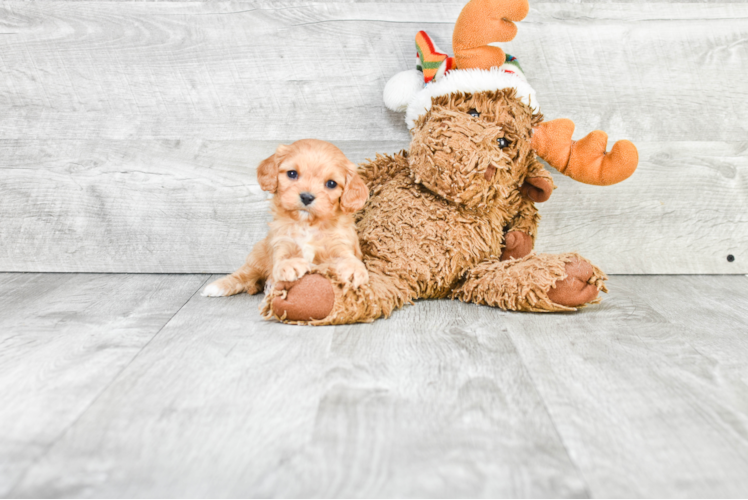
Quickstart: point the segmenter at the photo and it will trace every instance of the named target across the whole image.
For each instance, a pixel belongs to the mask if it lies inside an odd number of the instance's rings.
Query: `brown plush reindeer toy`
[[[370,200],[357,217],[357,229],[370,282],[357,289],[337,278],[332,270],[318,269],[296,281],[271,284],[262,308],[264,316],[287,322],[318,325],[366,322],[389,315],[393,310],[417,299],[450,298],[518,311],[567,311],[599,301],[599,290],[605,291],[603,272],[575,252],[555,255],[532,253],[539,217],[534,203],[548,200],[554,188],[552,178],[539,161],[539,157],[563,174],[586,184],[611,185],[628,178],[636,168],[639,154],[632,143],[620,140],[606,154],[607,134],[596,130],[577,142],[572,141],[573,123],[565,119],[544,122],[535,95],[514,58],[488,43],[513,40],[517,29],[513,22],[522,20],[529,11],[527,0],[472,0],[463,8],[453,32],[454,59],[440,52],[423,31],[415,37],[419,56],[418,69],[395,75],[383,91],[386,106],[404,112],[413,138],[409,149],[393,156],[381,156],[360,166],[359,173],[370,189]]]

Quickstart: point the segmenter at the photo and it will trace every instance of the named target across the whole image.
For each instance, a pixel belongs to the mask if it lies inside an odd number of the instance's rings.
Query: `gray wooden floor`
[[[257,297],[205,298],[197,293],[212,275],[13,274],[0,274],[0,497],[310,496],[379,497],[398,496],[745,497],[748,493],[748,282],[747,276],[618,276],[611,279],[611,292],[603,303],[576,314],[520,314],[446,301],[421,302],[371,325],[314,328],[289,326],[260,320]]]

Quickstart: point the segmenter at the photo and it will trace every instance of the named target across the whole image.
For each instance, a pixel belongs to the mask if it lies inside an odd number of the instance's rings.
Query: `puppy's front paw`
[[[273,279],[275,282],[288,281],[295,281],[311,270],[309,262],[301,258],[293,258],[278,262],[273,269]]]
[[[356,259],[347,259],[340,262],[337,266],[337,272],[338,276],[341,280],[350,282],[355,289],[367,283],[369,279],[368,272],[366,268],[362,262]]]

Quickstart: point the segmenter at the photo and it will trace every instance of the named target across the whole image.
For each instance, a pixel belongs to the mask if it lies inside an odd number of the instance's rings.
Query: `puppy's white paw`
[[[205,297],[219,297],[227,295],[227,291],[221,288],[218,284],[214,282],[206,286],[202,292],[201,295]]]
[[[341,280],[350,282],[355,289],[367,283],[369,279],[368,271],[363,263],[356,259],[346,259],[338,264],[337,271],[338,276]]]
[[[310,263],[306,260],[301,258],[293,258],[278,262],[274,267],[273,272],[273,281],[277,282],[284,281],[294,281],[300,278],[306,273],[311,271]]]
[[[355,271],[351,282],[354,288],[358,288],[363,285],[369,282],[369,277],[368,272],[363,264],[362,264],[361,268]]]

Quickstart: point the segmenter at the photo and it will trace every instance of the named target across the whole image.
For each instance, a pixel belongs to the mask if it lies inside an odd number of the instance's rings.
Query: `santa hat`
[[[413,128],[416,120],[430,109],[433,97],[447,95],[457,92],[472,93],[512,88],[516,90],[517,97],[537,112],[539,108],[534,89],[529,85],[516,58],[505,53],[499,48],[487,43],[511,41],[517,32],[513,21],[523,20],[529,9],[528,0],[471,0],[463,9],[456,23],[453,36],[454,58],[439,50],[429,36],[421,30],[416,36],[416,46],[418,57],[415,70],[403,71],[392,77],[385,86],[383,97],[386,106],[394,111],[405,112],[408,128]]]

